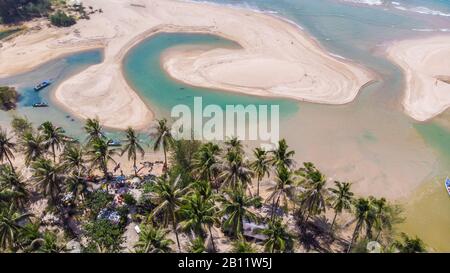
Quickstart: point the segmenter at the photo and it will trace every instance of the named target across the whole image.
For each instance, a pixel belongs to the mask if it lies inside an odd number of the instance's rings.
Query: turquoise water
[[[6,112],[0,111],[0,124],[7,127],[13,116],[25,116],[37,126],[43,122],[49,120],[56,124],[65,128],[68,134],[76,137],[81,135],[82,122],[76,118],[71,116],[58,106],[54,104],[51,98],[51,94],[61,82],[91,65],[100,63],[103,59],[101,51],[97,50],[82,52],[59,58],[44,64],[28,72],[8,78],[0,79],[0,85],[8,85],[15,86],[20,95],[17,110]],[[36,93],[33,88],[44,80],[51,80],[52,84],[48,87]],[[32,105],[39,102],[45,102],[49,104],[49,108],[33,108]]]
[[[124,60],[124,72],[131,86],[138,90],[141,95],[157,114],[162,115],[170,115],[170,111],[174,105],[183,104],[193,107],[193,97],[202,97],[203,105],[214,104],[221,106],[224,110],[226,105],[234,105],[241,104],[245,106],[249,104],[260,105],[280,105],[280,117],[286,117],[298,111],[298,104],[292,101],[284,99],[267,99],[235,94],[230,92],[224,92],[192,87],[172,79],[161,69],[160,57],[164,50],[179,45],[199,45],[213,47],[228,47],[237,46],[233,43],[214,36],[208,35],[174,34],[160,34],[141,43],[131,50]]]
[[[227,104],[279,104],[281,111],[281,134],[296,151],[297,161],[313,161],[326,173],[334,179],[353,181],[356,192],[389,197],[412,188],[417,188],[414,194],[406,196],[399,201],[405,204],[408,220],[402,227],[408,234],[421,236],[427,244],[440,251],[450,251],[449,219],[450,211],[449,201],[441,182],[450,172],[450,111],[424,124],[416,122],[404,114],[401,105],[403,78],[401,71],[383,56],[383,47],[386,42],[405,37],[444,33],[446,27],[450,27],[450,6],[448,1],[397,1],[400,6],[384,0],[382,5],[357,5],[338,0],[250,0],[246,1],[218,0],[213,2],[273,12],[297,23],[314,36],[328,50],[372,69],[380,75],[379,81],[363,89],[353,103],[336,106],[302,103],[281,99],[266,99],[191,87],[170,79],[161,69],[160,56],[165,49],[180,45],[194,45],[211,48],[235,46],[232,42],[208,35],[172,34],[161,34],[141,43],[131,50],[124,60],[124,73],[130,84],[159,117],[168,115],[172,106],[179,104],[191,105],[195,96],[202,96],[204,104],[218,104],[223,107]],[[37,124],[45,120],[50,120],[64,127],[73,135],[80,135],[81,122],[67,115],[64,110],[52,104],[49,95],[59,82],[90,65],[101,62],[101,52],[94,51],[76,54],[50,62],[31,72],[5,80],[0,80],[0,84],[16,84],[23,97],[19,104],[18,113],[26,115]],[[36,83],[49,78],[54,79],[56,83],[52,87],[37,94],[31,89]],[[52,106],[47,109],[34,109],[29,107],[32,103],[46,99]],[[5,124],[14,113],[0,114],[0,123]]]

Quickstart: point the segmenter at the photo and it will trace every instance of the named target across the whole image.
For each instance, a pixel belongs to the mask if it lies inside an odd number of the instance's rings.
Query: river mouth
[[[428,244],[439,251],[448,251],[447,246],[448,234],[441,232],[448,227],[448,220],[440,214],[422,212],[427,208],[432,212],[435,205],[440,205],[440,211],[450,212],[446,199],[441,196],[445,188],[437,186],[439,181],[449,170],[446,162],[450,162],[450,150],[446,145],[446,139],[450,139],[450,134],[446,127],[446,114],[434,121],[423,123],[418,123],[407,117],[399,106],[398,96],[391,90],[382,95],[379,91],[394,87],[401,88],[401,74],[395,67],[380,81],[363,89],[354,101],[348,104],[334,106],[300,102],[284,99],[272,99],[241,95],[233,93],[193,87],[174,80],[163,71],[161,64],[161,57],[165,50],[178,46],[201,47],[202,49],[233,46],[229,41],[211,35],[162,33],[141,42],[129,51],[123,61],[123,73],[130,85],[159,117],[170,117],[170,108],[181,103],[192,106],[194,97],[202,97],[205,104],[216,104],[222,107],[231,104],[279,105],[281,110],[281,137],[286,138],[290,146],[297,151],[296,158],[298,162],[310,161],[316,163],[326,174],[333,174],[329,179],[352,181],[356,192],[362,195],[384,196],[404,204],[406,215],[409,220],[401,226],[405,231],[424,238]],[[18,90],[25,95],[19,104],[18,110],[12,113],[0,113],[1,123],[5,127],[14,114],[25,115],[36,125],[49,120],[67,129],[68,133],[79,138],[82,134],[82,121],[72,117],[51,100],[51,95],[58,83],[88,67],[102,61],[102,52],[95,50],[70,55],[48,63],[30,72],[7,79],[0,80],[0,84],[18,85]],[[42,92],[36,93],[31,88],[41,80],[53,78],[56,84]],[[47,109],[34,109],[29,106],[39,100],[49,101],[51,107]],[[433,191],[422,189],[434,181]],[[436,223],[431,230],[428,225],[422,225],[423,221]],[[110,131],[110,137],[119,137],[120,132]],[[259,142],[246,142],[249,147],[258,146]],[[431,202],[436,194],[440,196],[437,202]],[[420,216],[417,215],[417,207],[421,208]]]

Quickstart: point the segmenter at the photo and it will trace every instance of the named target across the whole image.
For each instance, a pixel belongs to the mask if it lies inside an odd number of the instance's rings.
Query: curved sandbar
[[[430,119],[446,110],[450,105],[450,65],[448,61],[450,56],[450,36],[438,36],[420,39],[406,40],[393,43],[387,50],[389,57],[402,68],[406,76],[405,89],[403,104],[406,112],[416,120],[423,121]]]
[[[92,15],[91,20],[81,21],[71,29],[58,29],[45,27],[40,31],[28,33],[4,44],[0,52],[0,77],[29,69],[50,59],[67,53],[89,48],[104,48],[104,62],[98,65],[92,66],[69,79],[59,86],[55,93],[55,99],[71,112],[83,118],[98,117],[105,126],[122,129],[128,126],[142,128],[148,125],[153,116],[150,110],[134,91],[128,86],[121,70],[123,57],[130,48],[143,39],[159,32],[198,32],[219,35],[237,42],[243,49],[217,49],[202,51],[173,51],[164,57],[164,66],[173,77],[189,84],[265,96],[278,96],[314,102],[338,104],[346,103],[354,99],[361,87],[372,80],[370,72],[354,64],[330,55],[298,27],[288,22],[272,16],[256,12],[215,5],[167,0],[84,0],[84,5],[102,9],[104,13]]]

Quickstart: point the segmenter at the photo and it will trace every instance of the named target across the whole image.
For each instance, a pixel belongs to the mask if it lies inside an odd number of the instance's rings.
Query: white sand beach
[[[95,48],[104,48],[104,60],[101,64],[92,66],[64,82],[56,90],[54,98],[71,113],[83,118],[98,117],[104,126],[121,129],[128,127],[141,128],[147,127],[153,117],[151,110],[128,85],[122,73],[122,60],[128,50],[143,39],[160,32],[198,32],[219,35],[237,42],[242,49],[214,49],[205,51],[180,49],[167,52],[162,59],[164,67],[170,75],[176,79],[192,85],[245,93],[254,95],[283,97],[320,103],[343,104],[353,100],[362,86],[375,79],[371,72],[351,62],[334,57],[323,49],[317,42],[297,26],[273,16],[252,11],[209,4],[166,0],[83,0],[84,5],[102,9],[103,13],[92,15],[90,20],[81,20],[74,27],[59,29],[41,24],[40,30],[34,30],[4,43],[0,52],[0,78],[29,70],[45,62],[68,53]]]
[[[393,43],[387,50],[389,57],[403,69],[406,78],[403,104],[406,112],[416,120],[423,121],[430,119],[446,110],[450,105],[450,65],[448,61],[450,54],[450,35],[418,39],[406,40]]]

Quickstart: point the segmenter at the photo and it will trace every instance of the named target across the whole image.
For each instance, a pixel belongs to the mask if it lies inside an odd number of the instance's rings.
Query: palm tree
[[[180,176],[173,180],[170,180],[166,175],[158,178],[154,185],[153,190],[150,194],[150,200],[157,206],[152,212],[149,217],[149,221],[157,215],[162,215],[163,219],[163,226],[166,227],[171,221],[173,230],[176,236],[177,244],[179,251],[181,251],[177,228],[178,222],[176,214],[181,204],[181,199],[186,193],[189,189],[188,187],[182,188],[180,186]]]
[[[141,231],[139,235],[139,240],[135,246],[138,252],[143,253],[168,253],[171,251],[170,247],[174,242],[170,239],[167,238],[168,231],[164,229],[156,228],[151,225],[146,225]]]
[[[227,148],[227,152],[233,151],[239,153],[237,154],[242,154],[244,153],[243,148],[242,142],[236,137],[232,137],[232,138],[224,142]]]
[[[386,238],[386,239],[390,240],[394,234],[394,225],[401,223],[405,220],[404,219],[401,214],[402,214],[402,210],[401,206],[397,205],[391,204],[384,198],[377,199],[372,197],[371,201],[374,207],[374,211],[375,217],[374,227],[377,232],[376,238],[374,239],[378,241],[383,234]]]
[[[192,240],[191,241],[188,250],[189,253],[205,253],[206,251],[205,242],[203,238],[201,237],[197,237]]]
[[[69,138],[63,133],[65,133],[63,129],[61,127],[57,127],[53,125],[50,121],[46,121],[40,126],[38,130],[41,132],[44,140],[44,144],[47,149],[51,149],[51,152],[53,156],[53,162],[56,163],[56,150],[60,150],[62,146],[64,146],[65,142],[67,142]]]
[[[16,244],[16,239],[20,233],[23,228],[19,223],[24,220],[30,217],[32,215],[29,213],[19,213],[15,208],[12,203],[9,207],[5,207],[0,210],[0,248],[6,250],[14,248]]]
[[[54,232],[50,231],[45,231],[42,235],[42,236],[43,237],[36,239],[31,243],[30,248],[35,249],[37,249],[33,252],[42,253],[62,253],[67,250],[66,249],[66,243],[59,240],[57,236]]]
[[[209,182],[202,180],[196,180],[198,181],[194,181],[191,185],[192,190],[198,193],[206,199],[211,199],[216,200],[218,196],[217,195],[213,193],[211,184]]]
[[[328,190],[332,193],[331,202],[331,207],[334,209],[335,213],[332,223],[329,230],[333,230],[333,226],[334,226],[337,215],[341,213],[345,210],[350,210],[353,200],[353,192],[350,191],[351,187],[351,183],[335,181],[335,188],[331,188]]]
[[[167,170],[167,152],[169,148],[173,141],[173,139],[170,128],[167,124],[167,120],[165,119],[160,119],[162,120],[158,120],[158,124],[156,127],[156,133],[152,134],[151,136],[156,139],[153,148],[154,151],[158,151],[162,147],[164,154],[164,169]]]
[[[368,221],[370,221],[371,215],[373,209],[369,199],[363,198],[359,198],[354,201],[354,212],[356,220],[356,224],[352,237],[351,241],[348,247],[347,252],[351,252],[350,251],[355,241],[359,235],[364,226],[367,225]]]
[[[103,138],[104,138],[103,131],[103,129],[98,119],[96,118],[93,119],[89,118],[88,118],[85,124],[84,129],[87,135],[88,135],[87,139],[87,143],[89,144],[96,140]]]
[[[34,180],[35,184],[40,190],[43,195],[50,198],[51,204],[55,205],[59,203],[58,197],[61,192],[63,179],[62,180],[61,170],[60,166],[53,164],[52,161],[44,159],[40,159],[32,163],[32,173],[33,171],[32,179]]]
[[[265,176],[269,177],[270,175],[270,171],[268,153],[264,150],[260,148],[256,148],[253,152],[254,153],[255,161],[252,162],[250,166],[256,176],[257,180],[257,194],[255,195],[259,196],[260,188],[260,182],[264,177]]]
[[[211,184],[215,179],[217,175],[217,170],[218,158],[221,150],[219,146],[210,142],[202,145],[199,149],[195,155],[194,160],[194,167],[193,172],[198,179],[207,181]]]
[[[410,237],[406,234],[405,233],[401,233],[401,240],[398,240],[394,242],[393,246],[401,253],[421,253],[426,252],[426,247],[422,240],[420,238],[416,237]]]
[[[73,173],[79,176],[86,171],[86,167],[85,165],[86,161],[84,157],[84,151],[82,147],[79,145],[73,144],[71,145],[67,145],[64,150],[61,156],[60,161],[61,159],[61,164],[66,172],[67,173]]]
[[[0,162],[4,162],[5,158],[9,163],[12,169],[14,169],[13,162],[11,161],[15,159],[14,154],[16,151],[17,153],[15,146],[17,145],[13,142],[12,141],[12,137],[8,137],[8,135],[7,131],[0,128]]]
[[[212,198],[206,198],[197,192],[193,192],[193,193],[183,198],[183,204],[180,209],[180,215],[185,219],[180,223],[180,227],[184,230],[189,230],[193,232],[199,237],[206,238],[206,233],[209,232],[214,253],[216,250],[213,235],[211,230],[212,226],[218,223],[219,219],[217,215],[218,211],[217,207],[216,207]]]
[[[252,173],[247,164],[244,160],[241,153],[235,150],[229,150],[225,156],[225,160],[221,166],[219,167],[221,172],[218,178],[222,183],[222,186],[228,186],[234,189],[241,185],[245,188],[247,188],[248,184],[251,180]]]
[[[307,223],[309,217],[320,214],[326,210],[326,202],[325,197],[327,194],[327,190],[325,187],[326,181],[326,177],[311,163],[304,163],[305,168],[301,168],[299,172],[304,179],[303,183],[305,188],[303,193],[300,194],[300,207],[302,212],[307,212],[305,220],[304,218],[304,223]]]
[[[30,165],[32,161],[35,161],[43,156],[46,150],[45,147],[44,137],[40,134],[38,133],[34,134],[33,132],[28,131],[23,134],[23,135],[19,142],[21,149],[23,152],[25,156],[25,162],[26,166]]]
[[[28,200],[29,193],[23,181],[23,178],[20,173],[18,173],[10,166],[2,166],[0,169],[0,191],[5,195],[9,197],[9,201],[14,204],[15,207],[19,208],[23,208],[25,204]]]
[[[220,199],[222,205],[222,209],[220,214],[225,219],[223,223],[225,229],[231,232],[232,237],[237,237],[243,234],[244,229],[243,225],[245,220],[250,221],[257,221],[257,215],[253,213],[250,209],[250,207],[255,205],[257,201],[257,197],[250,197],[246,196],[244,190],[240,187],[236,188],[238,189],[233,190],[229,189],[224,192]]]
[[[69,175],[65,177],[65,190],[71,192],[73,195],[75,199],[73,200],[81,199],[82,202],[85,198],[85,196],[88,191],[88,185],[86,180],[85,178],[78,175],[74,172]]]
[[[231,253],[255,253],[257,252],[253,245],[245,240],[246,239],[241,236],[239,236],[238,240],[234,241],[232,244],[232,249]]]
[[[137,176],[137,165],[136,167],[137,153],[139,153],[143,158],[145,154],[144,150],[141,145],[140,142],[139,138],[135,131],[130,127],[126,130],[126,142],[125,146],[122,150],[121,156],[123,156],[123,154],[127,152],[128,160],[133,160],[133,168],[135,172],[135,176]]]
[[[96,167],[104,173],[104,177],[108,177],[108,163],[111,161],[115,163],[113,156],[117,155],[118,152],[116,148],[109,147],[107,139],[102,138],[96,138],[98,139],[93,139],[88,150],[89,160],[91,163],[91,169]]]
[[[288,169],[290,169],[294,164],[293,156],[295,155],[295,151],[289,151],[288,149],[289,147],[285,139],[283,139],[278,142],[277,148],[271,152],[272,158],[271,156],[270,162],[274,167],[278,168],[283,166],[284,167]]]
[[[271,218],[273,219],[275,215],[275,211],[280,207],[280,201],[283,203],[284,211],[288,211],[288,204],[294,193],[295,189],[295,180],[291,171],[289,171],[284,165],[280,165],[277,169],[276,174],[275,184],[268,189],[271,193],[265,202],[272,202],[272,207]]]
[[[287,230],[287,226],[281,222],[281,219],[275,218],[269,222],[268,227],[260,231],[260,233],[267,236],[267,238],[264,243],[265,251],[270,253],[281,252],[288,252],[292,250],[293,246],[293,237]]]

